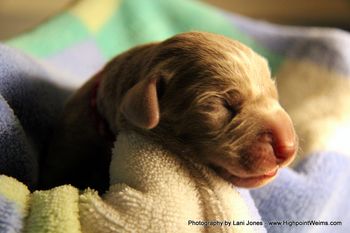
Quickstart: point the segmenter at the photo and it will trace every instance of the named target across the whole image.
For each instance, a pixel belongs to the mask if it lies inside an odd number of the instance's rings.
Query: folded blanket
[[[350,134],[349,112],[350,42],[349,33],[340,30],[278,26],[227,13],[195,1],[185,0],[174,1],[152,0],[102,0],[97,3],[90,0],[81,0],[66,11],[27,33],[5,42],[5,43],[22,51],[14,50],[0,44],[0,173],[14,177],[33,189],[38,178],[38,169],[40,158],[45,152],[45,148],[64,101],[71,91],[69,87],[77,87],[114,55],[137,44],[165,38],[179,32],[191,30],[202,30],[226,35],[248,45],[268,59],[279,88],[281,101],[292,117],[299,135],[302,149],[300,154],[305,158],[294,168],[283,169],[275,181],[266,187],[248,192],[244,189],[240,194],[252,214],[258,210],[268,232],[350,232],[349,209],[349,166],[350,144],[346,141]],[[23,219],[26,214],[21,214],[17,203],[1,190],[4,183],[0,182],[0,212],[0,232],[19,232],[23,227]],[[116,212],[114,204],[107,199],[100,199],[92,190],[79,197],[82,204],[101,204],[103,213]],[[323,221],[341,221],[343,225],[319,226],[278,224],[278,220],[306,222],[310,220]],[[63,199],[71,203],[77,202],[77,192],[67,186],[67,197]],[[24,196],[28,195],[34,198],[34,194],[29,195],[27,191],[20,189]],[[77,221],[70,223],[78,231]],[[46,198],[39,196],[37,204]],[[53,208],[60,212],[60,204]],[[29,205],[37,206],[34,202],[28,201]],[[46,214],[48,219],[56,214]],[[68,208],[77,208],[75,203]],[[104,220],[113,221],[113,217]],[[11,184],[17,191],[16,184]],[[196,226],[190,229],[201,229]],[[23,51],[31,56],[23,55]],[[60,192],[59,188],[53,192]]]

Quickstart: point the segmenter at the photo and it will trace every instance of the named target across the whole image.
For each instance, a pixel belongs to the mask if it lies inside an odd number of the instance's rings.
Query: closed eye
[[[240,108],[239,106],[241,105],[236,105],[234,106],[231,104],[226,100],[225,99],[224,106],[229,112],[230,114],[230,119],[231,119],[235,118],[238,113],[239,113]]]

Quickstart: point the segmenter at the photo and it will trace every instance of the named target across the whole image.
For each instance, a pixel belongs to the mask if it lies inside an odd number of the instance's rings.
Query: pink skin
[[[291,119],[285,111],[282,108],[273,114],[269,114],[262,117],[261,122],[264,126],[264,132],[259,135],[257,141],[251,146],[250,146],[246,152],[250,158],[249,161],[254,169],[248,171],[240,166],[238,167],[231,164],[237,164],[237,160],[232,163],[228,163],[224,161],[220,161],[215,163],[216,170],[220,176],[232,183],[234,186],[249,188],[254,188],[262,186],[273,180],[277,176],[278,169],[289,165],[293,161],[298,147],[297,139]]]

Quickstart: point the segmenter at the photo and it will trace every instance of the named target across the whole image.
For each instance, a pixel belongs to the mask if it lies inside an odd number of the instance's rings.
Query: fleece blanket
[[[166,38],[180,32],[192,30],[200,30],[223,34],[246,44],[268,59],[273,74],[276,78],[281,102],[293,119],[300,141],[300,158],[294,167],[283,169],[274,182],[262,188],[248,191],[243,189],[241,196],[249,207],[259,214],[267,232],[350,232],[350,185],[348,181],[350,177],[350,145],[347,141],[350,134],[350,95],[349,89],[350,67],[350,33],[337,29],[292,27],[275,25],[250,19],[213,8],[196,1],[132,0],[104,0],[100,1],[80,0],[76,4],[29,32],[4,42],[0,48],[0,173],[5,175],[0,181],[0,232],[80,232],[84,228],[76,217],[79,211],[79,193],[74,187],[64,186],[45,191],[34,191],[38,176],[38,167],[54,125],[68,95],[114,55],[137,44]],[[86,191],[93,198],[100,198],[92,191]],[[211,219],[215,221],[231,221],[235,219]],[[203,231],[211,226],[196,226]],[[111,209],[108,202],[102,209]]]

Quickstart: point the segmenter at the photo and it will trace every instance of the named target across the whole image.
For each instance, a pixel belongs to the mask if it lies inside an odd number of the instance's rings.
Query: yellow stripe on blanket
[[[90,31],[94,33],[98,32],[100,28],[104,25],[117,9],[120,2],[120,0],[102,0],[98,1],[94,0],[81,0],[70,9],[70,13],[78,17],[86,26]]]
[[[27,205],[30,193],[28,189],[25,185],[13,178],[5,175],[0,175],[0,194],[9,200],[12,201],[17,204],[19,209],[21,213],[25,216],[27,211]]]
[[[78,202],[79,196],[79,190],[69,185],[65,185],[44,191],[37,191],[32,194],[30,211],[25,228],[25,232],[30,233],[81,233],[79,218]]]

